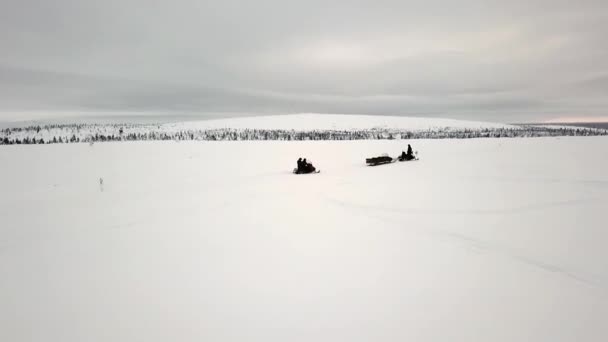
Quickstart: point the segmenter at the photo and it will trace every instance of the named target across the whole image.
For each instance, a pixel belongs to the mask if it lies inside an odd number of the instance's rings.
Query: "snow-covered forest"
[[[345,130],[323,129],[304,130],[284,129],[215,128],[194,128],[180,127],[176,128],[165,125],[108,124],[55,124],[51,125],[34,125],[23,127],[6,128],[0,131],[0,144],[6,145],[17,144],[38,144],[125,141],[147,141],[164,140],[187,141],[191,140],[214,141],[271,140],[295,141],[312,140],[372,140],[395,139],[452,139],[485,138],[528,137],[591,136],[608,135],[608,130],[591,128],[560,126],[525,125],[499,127],[462,128],[442,127],[425,129],[375,128]]]

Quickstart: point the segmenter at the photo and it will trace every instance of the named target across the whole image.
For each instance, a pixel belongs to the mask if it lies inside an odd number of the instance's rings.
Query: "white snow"
[[[498,123],[481,122],[450,119],[394,116],[368,115],[322,114],[309,113],[307,114],[275,115],[248,117],[169,123],[163,125],[167,130],[200,129],[219,129],[223,128],[244,129],[265,129],[306,131],[315,130],[356,130],[377,128],[382,129],[406,129],[414,131],[422,130],[452,128],[457,129],[506,128],[514,126]]]
[[[608,223],[608,165],[606,136],[573,138],[416,140],[411,142],[421,161],[366,167],[365,158],[386,152],[394,156],[407,147],[403,141],[299,142],[155,142],[2,146],[0,159],[0,341],[494,341],[608,341]],[[322,172],[316,175],[294,175],[290,172],[299,156],[309,158]]]

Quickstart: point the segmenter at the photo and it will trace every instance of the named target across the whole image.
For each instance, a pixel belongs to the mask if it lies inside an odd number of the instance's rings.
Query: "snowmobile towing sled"
[[[385,154],[386,155],[378,156],[379,157],[366,158],[366,162],[369,166],[373,166],[390,163],[394,162],[395,160],[389,156]]]

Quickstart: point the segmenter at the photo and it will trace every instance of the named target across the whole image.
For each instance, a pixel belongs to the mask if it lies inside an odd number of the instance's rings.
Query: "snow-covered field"
[[[385,152],[395,155],[407,147],[403,141],[301,142],[150,142],[3,146],[0,150],[0,341],[511,341],[608,341],[608,137],[573,138],[418,140],[411,142],[422,160],[366,168],[364,158]],[[322,172],[316,175],[292,175],[297,157],[308,157]]]
[[[168,123],[163,125],[167,131],[177,131],[187,129],[220,129],[224,128],[241,129],[292,130],[302,131],[317,130],[350,130],[373,129],[405,129],[413,131],[450,128],[455,129],[509,128],[516,127],[508,124],[436,118],[395,116],[363,115],[323,114],[309,113],[307,114],[275,115],[208,120]]]

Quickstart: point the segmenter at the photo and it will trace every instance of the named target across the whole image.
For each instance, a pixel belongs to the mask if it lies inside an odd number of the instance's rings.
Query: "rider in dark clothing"
[[[303,163],[302,158],[299,158],[297,161],[297,171],[299,172],[303,171]]]
[[[413,153],[411,145],[408,144],[407,155],[412,156],[413,156]]]
[[[303,168],[304,172],[309,173],[314,172],[316,170],[314,166],[310,163],[307,162],[305,157],[305,159],[303,159]]]

